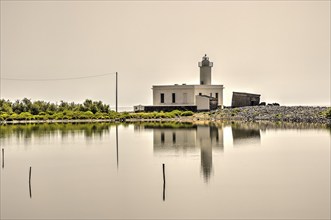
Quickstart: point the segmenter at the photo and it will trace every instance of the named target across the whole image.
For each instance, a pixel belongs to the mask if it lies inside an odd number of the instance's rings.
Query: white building
[[[168,107],[170,110],[176,107],[195,107],[197,111],[204,110],[211,110],[223,106],[223,85],[212,85],[211,74],[211,70],[213,66],[213,63],[209,61],[209,59],[206,54],[202,59],[202,61],[198,63],[200,70],[200,84],[196,85],[188,85],[184,84],[180,85],[177,84],[173,85],[153,85],[153,105],[156,109],[160,109]]]

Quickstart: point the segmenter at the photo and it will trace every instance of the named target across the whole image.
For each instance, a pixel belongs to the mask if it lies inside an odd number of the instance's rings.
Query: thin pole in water
[[[4,148],[2,148],[2,168],[4,168]]]
[[[163,201],[165,201],[165,183],[166,185],[165,176],[165,164],[162,164],[163,170]]]
[[[32,169],[30,165],[29,172],[29,192],[30,198],[32,198],[31,187],[31,169]]]

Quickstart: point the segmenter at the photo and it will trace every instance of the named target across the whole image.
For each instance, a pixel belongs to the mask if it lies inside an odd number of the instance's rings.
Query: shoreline
[[[196,113],[192,116],[177,116],[173,118],[135,118],[131,117],[127,118],[105,119],[59,119],[39,120],[35,119],[31,120],[22,120],[0,121],[0,125],[13,124],[35,124],[66,123],[101,123],[105,122],[116,123],[126,122],[130,123],[141,122],[174,122],[179,123],[222,122],[275,122],[298,123],[309,123],[331,125],[331,118],[326,116],[328,111],[331,112],[331,108],[329,107],[292,106],[249,106],[250,107],[230,108],[220,109],[216,111],[208,112],[200,112]]]
[[[180,118],[146,119],[128,119],[124,120],[104,119],[89,119],[71,120],[65,119],[67,120],[32,120],[10,121],[0,121],[0,125],[13,125],[36,124],[65,124],[72,123],[77,124],[82,123],[133,123],[142,122],[140,123],[149,122],[157,122],[161,123],[165,122],[182,123],[204,123],[202,124],[209,123],[225,123],[232,122],[249,123],[253,122],[260,123],[291,123],[296,124],[301,123],[314,124],[327,125],[331,125],[331,120],[323,121],[322,122],[307,120],[297,120],[295,121],[277,120],[260,119],[256,120],[246,120],[239,118],[228,118],[216,119],[218,120],[213,119],[201,118],[195,119],[191,118]]]

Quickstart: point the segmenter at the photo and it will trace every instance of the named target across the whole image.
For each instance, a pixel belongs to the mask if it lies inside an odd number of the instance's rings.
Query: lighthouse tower
[[[209,56],[208,58],[206,54],[205,55],[202,59],[202,61],[198,63],[198,65],[200,68],[200,85],[211,85],[211,68],[213,67],[213,63],[209,61]]]

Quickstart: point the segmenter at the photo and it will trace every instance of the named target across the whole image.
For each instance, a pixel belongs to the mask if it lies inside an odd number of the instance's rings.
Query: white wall
[[[208,97],[202,96],[197,95],[196,97],[196,101],[197,109],[198,111],[203,110],[209,110],[210,108],[210,99]]]
[[[194,86],[190,85],[173,85],[169,86],[153,86],[153,105],[194,105],[195,103],[194,90]],[[175,103],[172,103],[172,93],[176,93],[176,98]],[[164,103],[161,103],[160,97],[162,92],[164,95]],[[187,93],[186,98],[187,96],[186,104],[184,101],[184,93]]]
[[[200,94],[210,96],[210,93],[212,93],[212,97],[216,97],[215,93],[218,93],[218,104],[219,106],[223,106],[223,86],[221,85],[168,85],[164,86],[153,86],[153,105],[160,106],[165,105],[169,106],[170,105],[196,105],[196,96]],[[176,93],[176,102],[172,104],[172,93]],[[161,93],[165,94],[164,95],[164,103],[161,103],[160,96]],[[184,100],[184,93],[188,94],[187,95],[187,100],[185,104]]]
[[[210,93],[212,93],[212,97],[216,98],[216,95],[214,94],[218,93],[218,104],[219,106],[223,106],[223,85],[195,85],[195,89],[194,94],[196,95],[194,96],[199,95],[200,92],[203,96],[204,95],[210,96]]]

